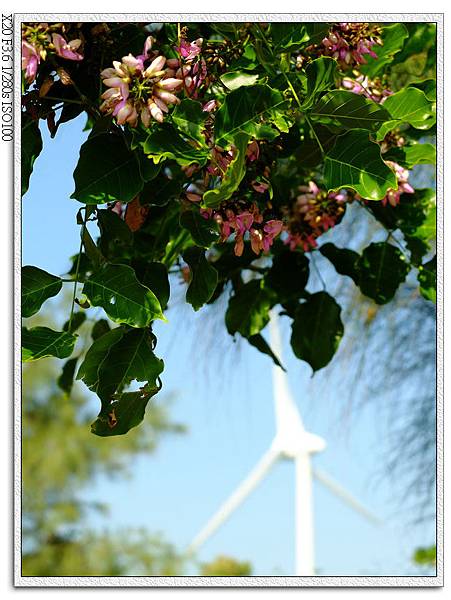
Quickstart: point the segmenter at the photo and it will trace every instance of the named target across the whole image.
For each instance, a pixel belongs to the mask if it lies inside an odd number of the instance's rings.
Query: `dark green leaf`
[[[91,432],[96,435],[103,437],[121,435],[125,434],[131,429],[141,423],[144,417],[146,407],[151,397],[157,394],[159,390],[158,386],[153,388],[148,388],[144,391],[123,393],[119,395],[105,407],[103,407],[97,418],[91,425]]]
[[[114,344],[121,340],[124,335],[125,330],[122,326],[114,329],[110,330],[96,338],[94,342],[87,351],[83,362],[78,370],[77,379],[82,380],[92,391],[97,392],[99,387],[100,380],[99,373],[99,369]]]
[[[41,152],[43,147],[41,133],[39,128],[38,121],[33,120],[28,115],[24,114],[22,116],[21,139],[21,194],[23,195],[27,192],[29,185],[29,181],[33,168],[34,162]]]
[[[221,180],[219,187],[208,191],[204,193],[202,202],[205,207],[217,207],[223,201],[229,198],[238,188],[246,172],[246,152],[249,139],[248,135],[244,133],[238,133],[234,141],[236,152],[234,157],[228,166]]]
[[[363,251],[358,264],[360,275],[359,282],[359,286],[363,294],[371,298],[378,304],[385,304],[393,298],[400,284],[404,281],[409,270],[409,267],[401,251],[396,247],[384,242],[370,244]]]
[[[215,290],[218,280],[218,274],[215,268],[206,260],[204,250],[195,246],[186,249],[183,255],[183,259],[190,267],[192,277],[186,295],[186,299],[192,306],[195,311],[199,310],[211,297]]]
[[[276,292],[279,302],[283,302],[301,297],[307,284],[309,276],[309,261],[304,253],[296,252],[292,252],[288,250],[284,250],[273,258],[273,262],[271,267],[265,277],[265,285],[267,285]]]
[[[260,84],[242,87],[231,92],[225,97],[224,102],[216,114],[215,124],[216,144],[221,145],[234,141],[238,133],[243,132],[257,139],[261,139],[260,126],[262,120],[268,125],[275,125],[278,130],[287,132],[289,127],[286,114],[288,103],[279,91],[273,89],[266,85]]]
[[[277,366],[279,366],[282,370],[286,371],[286,370],[267,342],[261,334],[256,334],[247,338],[249,343],[256,348],[261,352],[269,356]]]
[[[309,41],[309,35],[304,25],[299,22],[288,22],[284,23],[271,23],[271,34],[276,52],[295,51],[304,42]]]
[[[77,363],[78,357],[70,359],[64,363],[61,374],[57,380],[57,385],[68,395],[70,395],[73,386],[74,380],[74,376]]]
[[[148,382],[152,387],[156,385],[157,379],[164,369],[164,362],[153,354],[152,336],[148,329],[134,329],[125,333],[111,346],[106,356],[99,365],[97,373],[98,381],[95,391],[102,400],[111,398],[113,394],[120,393],[133,381],[142,382]]]
[[[67,332],[55,331],[46,327],[35,327],[30,329],[22,328],[22,362],[28,362],[51,356],[59,358],[66,358],[70,356],[74,348],[76,340],[76,336]]]
[[[344,328],[340,317],[341,309],[335,300],[325,292],[318,292],[310,296],[307,301],[297,307],[292,327],[291,343],[295,356],[309,363],[313,370],[316,371],[326,366],[335,354],[343,335]]]
[[[214,242],[218,241],[219,235],[217,223],[212,219],[207,219],[202,216],[197,209],[184,211],[180,217],[180,225],[189,231],[194,242],[197,245],[204,248],[209,248]]]
[[[172,120],[178,129],[184,134],[198,142],[201,146],[205,146],[205,137],[202,133],[205,125],[205,121],[208,116],[208,112],[203,111],[201,103],[186,97],[179,105],[177,105],[172,114]]]
[[[70,197],[84,203],[92,205],[115,201],[128,202],[132,200],[141,189],[143,184],[140,174],[138,161],[135,153],[128,149],[123,138],[116,134],[101,134],[89,139],[81,146],[79,161],[74,172],[75,190]]]
[[[106,264],[103,268],[93,274],[84,284],[83,292],[94,306],[101,306],[112,320],[119,323],[126,323],[134,327],[146,327],[155,319],[165,320],[158,300],[154,293],[140,283],[131,267],[117,264]]]
[[[141,261],[134,264],[136,275],[141,283],[150,289],[157,297],[163,310],[167,307],[168,302],[170,295],[170,287],[167,268],[165,265],[159,262],[148,262]]]
[[[107,320],[105,319],[100,319],[94,323],[93,328],[92,326],[91,336],[93,340],[94,341],[95,341],[100,337],[106,333],[108,333],[111,329]]]
[[[344,127],[348,129],[366,129],[372,131],[377,130],[386,121],[390,118],[390,113],[381,105],[365,97],[349,91],[341,90],[335,90],[325,94],[311,111],[311,116],[320,121]]]
[[[269,321],[270,317],[270,310],[274,302],[274,294],[271,290],[264,288],[262,279],[258,279],[250,281],[239,288],[229,302],[228,308],[225,317],[226,326],[229,333],[233,336],[237,331],[244,337],[248,338],[257,334],[264,328]]]
[[[359,277],[358,262],[360,257],[358,253],[346,248],[339,248],[330,242],[322,245],[319,249],[322,255],[326,257],[333,265],[338,274],[349,276],[358,286]]]
[[[86,314],[83,310],[78,312],[75,312],[72,316],[72,320],[69,319],[63,326],[63,331],[69,331],[70,333],[74,333],[86,320]],[[70,328],[68,327],[70,323]]]
[[[180,166],[188,166],[192,164],[196,164],[203,166],[207,161],[209,157],[209,150],[206,148],[199,149],[187,141],[186,142],[171,125],[164,123],[149,134],[144,144],[144,152],[151,157],[155,164],[167,158],[174,159]]]
[[[306,70],[307,86],[306,95],[302,107],[304,110],[310,108],[317,100],[321,93],[334,87],[337,67],[337,62],[332,58],[324,56],[314,60],[307,65]]]
[[[423,297],[428,300],[435,303],[436,301],[436,284],[437,266],[436,255],[430,261],[419,267],[418,278],[420,286],[420,291]]]
[[[97,212],[98,225],[100,230],[101,235],[99,245],[102,253],[107,256],[112,252],[114,254],[117,244],[131,245],[133,239],[133,235],[130,229],[123,219],[114,211],[107,209],[98,209]]]
[[[344,187],[352,188],[365,199],[374,200],[381,200],[390,188],[397,189],[397,180],[395,174],[384,162],[381,157],[379,145],[369,140],[368,132],[358,128],[338,137],[332,149],[328,151],[325,157],[325,181],[329,190],[337,191]]]
[[[49,298],[58,294],[62,287],[62,281],[60,278],[50,274],[43,270],[33,266],[24,266],[22,269],[22,317],[29,317],[38,312],[43,303]]]

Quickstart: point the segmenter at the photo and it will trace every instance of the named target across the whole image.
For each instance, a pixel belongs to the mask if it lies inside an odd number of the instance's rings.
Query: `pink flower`
[[[214,99],[213,99],[204,104],[202,110],[205,112],[211,112],[216,109],[217,105],[217,101]]]
[[[185,39],[181,39],[180,46],[177,50],[181,56],[183,58],[187,61],[190,61],[200,54],[203,41],[203,38],[199,38],[191,43]]]
[[[76,39],[68,42],[59,34],[54,33],[52,36],[52,41],[56,51],[57,55],[63,58],[70,60],[79,61],[83,59],[83,55],[82,55],[75,51],[80,47],[81,43],[81,39]]]
[[[259,157],[259,146],[257,142],[258,141],[253,140],[248,146],[246,151],[246,155],[250,162],[252,162],[258,159]]]
[[[40,62],[40,57],[37,51],[33,45],[22,39],[22,59],[21,66],[25,73],[25,77],[28,83],[32,83],[36,76],[38,66]]]

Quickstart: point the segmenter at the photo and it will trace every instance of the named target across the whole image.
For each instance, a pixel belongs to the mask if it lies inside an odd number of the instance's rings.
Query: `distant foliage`
[[[435,132],[435,24],[420,23],[289,23],[25,23],[22,40],[23,105],[22,158],[22,193],[27,191],[33,166],[43,147],[39,124],[45,121],[53,138],[64,123],[86,113],[89,136],[80,149],[71,199],[80,204],[77,220],[82,240],[70,272],[63,278],[29,265],[23,268],[23,317],[30,317],[67,282],[75,286],[71,313],[62,332],[47,327],[23,328],[23,361],[52,356],[67,358],[60,381],[67,391],[76,376],[100,397],[101,409],[91,431],[100,436],[122,435],[142,421],[148,401],[161,389],[165,363],[155,355],[157,340],[152,328],[155,319],[164,320],[170,297],[170,275],[177,274],[186,284],[186,301],[197,311],[228,294],[225,325],[231,336],[240,335],[275,362],[281,364],[261,334],[274,308],[292,320],[291,344],[295,355],[317,371],[331,362],[344,333],[341,307],[327,290],[309,292],[309,282],[317,251],[328,259],[340,275],[350,278],[363,294],[378,304],[388,304],[411,271],[416,274],[419,292],[429,302],[435,301],[435,190],[412,188],[408,170],[420,164],[435,164],[436,152],[432,142]],[[374,240],[361,253],[322,242],[321,235],[341,222],[350,203],[367,212],[387,230],[386,241]],[[80,350],[76,332],[84,313],[92,323],[92,345]],[[100,232],[95,240],[88,231],[87,222],[96,222]],[[92,316],[91,306],[105,311],[100,320]]]

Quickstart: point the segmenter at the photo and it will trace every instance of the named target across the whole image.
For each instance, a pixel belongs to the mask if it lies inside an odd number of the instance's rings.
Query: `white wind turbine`
[[[305,430],[300,414],[291,394],[285,372],[274,364],[273,369],[273,386],[276,422],[276,434],[269,448],[254,468],[208,522],[191,543],[188,549],[189,555],[194,552],[230,517],[233,512],[247,497],[267,474],[279,458],[293,460],[295,464],[295,576],[311,576],[315,574],[312,482],[313,476],[337,496],[370,521],[377,524],[378,519],[348,492],[323,471],[311,467],[311,456],[325,449],[326,443],[322,438]],[[277,315],[274,309],[271,314],[270,327],[271,346],[276,355],[282,360],[282,347]]]

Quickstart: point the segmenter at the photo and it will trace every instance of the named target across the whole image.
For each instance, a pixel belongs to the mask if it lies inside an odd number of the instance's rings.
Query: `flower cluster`
[[[248,234],[253,252],[258,255],[262,252],[268,252],[275,238],[282,232],[283,226],[283,222],[278,219],[270,219],[266,220],[255,203],[250,204],[245,201],[237,202],[226,202],[218,209],[202,209],[201,214],[206,218],[213,218],[219,225],[221,236],[220,241],[225,242],[234,232],[235,236],[235,242],[234,251],[236,256],[241,256],[244,249],[244,237]]]
[[[384,86],[380,78],[372,80],[362,74],[355,76],[355,78],[347,77],[343,78],[341,82],[341,87],[350,91],[356,94],[362,95],[372,100],[377,103],[383,103],[385,99],[393,93],[393,92]]]
[[[29,85],[35,80],[40,60],[46,60],[47,56],[52,54],[67,60],[76,61],[82,61],[83,55],[78,51],[83,43],[79,38],[68,41],[59,33],[51,30],[56,26],[51,27],[46,23],[38,23],[40,24],[24,25],[22,28],[22,37],[21,50],[22,54],[21,63],[21,67],[26,81]]]
[[[372,48],[376,45],[381,43],[377,30],[368,23],[339,23],[334,26],[328,35],[322,40],[321,54],[335,58],[342,69],[347,69],[367,62],[365,56],[365,54],[377,59],[377,55]]]
[[[182,80],[184,89],[186,93],[189,97],[197,98],[199,89],[207,77],[207,66],[205,61],[201,56],[203,40],[204,39],[200,38],[192,42],[188,42],[187,40],[182,38],[179,47],[175,48],[181,58],[177,59],[169,59],[167,62],[169,68],[174,69],[175,77]]]
[[[146,40],[142,54],[136,57],[131,54],[122,58],[122,62],[117,61],[113,62],[114,67],[103,70],[101,74],[104,83],[109,89],[102,94],[103,102],[100,107],[101,111],[115,116],[119,125],[127,123],[132,127],[136,127],[140,118],[145,127],[149,127],[152,118],[161,123],[169,109],[168,106],[180,102],[174,93],[182,87],[183,81],[175,77],[173,69],[165,67],[167,61],[165,57],[152,50],[154,40],[150,35]]]
[[[298,189],[301,193],[287,211],[288,222],[287,227],[288,235],[284,241],[292,250],[299,248],[306,252],[317,246],[316,238],[329,229],[335,226],[342,217],[345,211],[345,204],[347,200],[346,194],[342,192],[335,192],[329,193],[319,188],[315,182],[310,181],[308,186],[302,186]]]
[[[400,202],[400,196],[404,193],[414,193],[414,188],[408,183],[409,171],[398,164],[392,161],[385,161],[388,166],[393,169],[397,178],[398,186],[397,190],[389,189],[387,193],[381,202],[384,207],[387,203],[394,207]]]

